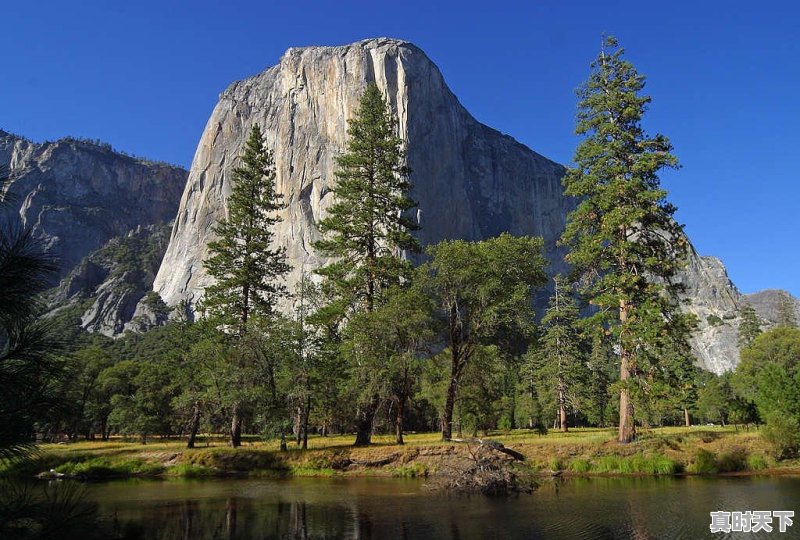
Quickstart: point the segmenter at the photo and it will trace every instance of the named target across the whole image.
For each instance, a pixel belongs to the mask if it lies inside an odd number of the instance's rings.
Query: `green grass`
[[[568,465],[568,469],[572,472],[577,473],[587,473],[591,471],[592,467],[591,463],[587,460],[578,458],[570,461]]]
[[[83,441],[75,443],[42,445],[36,459],[25,463],[0,465],[0,474],[30,476],[50,469],[91,477],[163,475],[193,477],[223,475],[271,477],[349,475],[417,477],[438,469],[446,452],[429,452],[434,449],[454,447],[457,452],[466,451],[467,444],[441,442],[439,433],[406,434],[404,447],[394,444],[394,435],[374,436],[372,447],[352,448],[353,436],[310,437],[308,450],[301,450],[291,443],[289,451],[280,453],[278,440],[263,441],[255,437],[246,437],[242,448],[230,449],[222,437],[204,437],[196,449],[186,450],[184,440],[153,440],[147,444],[115,438],[110,441]],[[773,467],[790,468],[798,465],[794,462],[768,463],[769,446],[756,431],[736,430],[732,427],[669,427],[639,431],[638,439],[630,444],[617,444],[614,429],[574,428],[566,433],[554,431],[542,437],[529,429],[490,433],[490,437],[523,454],[527,467],[534,471],[564,471],[574,474],[673,474],[684,471],[702,474],[742,471],[761,471]],[[342,463],[379,461],[393,455],[395,459],[383,467],[342,467]]]
[[[586,460],[572,460],[570,469],[574,472],[585,473],[618,474],[625,474],[670,475],[682,472],[683,468],[682,464],[676,461],[659,454],[650,455],[636,454],[629,456],[606,455],[590,461]]]
[[[429,476],[429,469],[424,465],[419,463],[415,463],[409,466],[402,466],[396,467],[391,471],[393,477],[402,478],[423,478]]]
[[[149,476],[158,475],[164,471],[164,467],[160,465],[133,459],[119,460],[111,459],[107,457],[96,457],[74,462],[71,461],[60,465],[55,468],[56,472],[72,475],[89,477],[90,478],[100,478],[124,476],[135,476],[140,475]]]
[[[698,474],[715,474],[719,472],[715,453],[704,449],[700,449],[695,454],[693,460],[688,469],[690,472]]]

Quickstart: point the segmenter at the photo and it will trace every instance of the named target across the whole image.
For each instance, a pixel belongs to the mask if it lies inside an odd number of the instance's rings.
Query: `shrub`
[[[695,454],[692,463],[689,468],[690,472],[701,474],[715,474],[719,471],[717,463],[716,454],[710,451],[703,449],[699,449]]]
[[[748,457],[747,462],[748,469],[753,471],[760,470],[767,468],[768,464],[766,459],[763,455],[757,454],[753,454]]]
[[[734,447],[728,452],[721,454],[717,460],[717,467],[720,472],[734,472],[747,470],[748,466],[748,453],[746,449],[742,447]]]
[[[762,435],[772,448],[774,457],[779,460],[797,457],[800,450],[800,426],[796,417],[788,415],[772,414],[767,419],[767,423],[762,431]]]

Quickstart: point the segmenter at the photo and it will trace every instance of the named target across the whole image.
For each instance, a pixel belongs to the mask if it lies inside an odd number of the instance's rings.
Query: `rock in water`
[[[564,196],[561,181],[565,168],[545,158],[506,135],[484,125],[471,116],[448,88],[439,70],[419,48],[405,41],[379,38],[338,47],[289,48],[277,65],[253,77],[233,84],[221,94],[199,142],[164,261],[156,277],[154,288],[169,305],[199,300],[210,279],[202,265],[215,221],[225,216],[225,198],[230,192],[230,175],[252,124],[260,124],[275,155],[278,188],[288,204],[277,230],[277,242],[285,247],[294,270],[287,278],[291,290],[303,271],[310,272],[327,262],[311,246],[320,237],[316,225],[332,202],[331,186],[334,181],[334,158],[345,150],[347,124],[367,83],[375,81],[398,116],[400,135],[408,141],[407,156],[414,186],[412,195],[420,204],[414,216],[421,226],[418,236],[423,246],[446,238],[483,239],[505,232],[543,236],[551,274],[564,271],[563,252],[556,244],[574,201]],[[740,296],[717,259],[699,257],[692,249],[690,264],[682,277],[694,302],[688,309],[698,313],[702,326],[693,343],[701,365],[717,372],[732,368],[738,361],[734,324]],[[535,301],[540,314],[546,305],[546,290]],[[713,325],[718,319],[729,326]]]

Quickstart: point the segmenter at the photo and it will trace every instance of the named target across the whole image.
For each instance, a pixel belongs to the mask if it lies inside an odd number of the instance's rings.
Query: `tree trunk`
[[[301,446],[302,436],[302,407],[298,406],[295,412],[294,430],[295,440],[297,446]]]
[[[444,409],[441,424],[443,441],[450,441],[452,437],[452,424],[454,404],[458,385],[455,378],[452,378],[448,387]]]
[[[634,410],[633,404],[630,398],[629,390],[625,385],[631,377],[630,354],[620,342],[620,381],[624,384],[620,391],[620,419],[618,433],[618,442],[627,444],[631,442],[635,439]],[[624,325],[628,318],[630,306],[625,300],[620,300],[620,324]]]
[[[443,441],[450,441],[452,437],[453,412],[458,389],[462,361],[461,363],[460,353],[457,348],[453,348],[451,355],[451,376],[447,391],[445,405],[441,424]]]
[[[562,384],[559,390],[559,416],[560,430],[563,432],[568,432],[568,428],[566,408],[566,399],[565,392]]]
[[[684,408],[684,414],[685,426],[687,427],[691,427],[691,425],[690,416],[687,408]]]
[[[397,409],[395,418],[396,438],[396,444],[400,445],[404,445],[403,434],[403,419],[405,404],[405,398],[400,398],[397,403]]]
[[[369,403],[362,404],[358,408],[355,421],[356,435],[354,446],[367,446],[371,444],[371,438],[373,427],[374,418],[379,404],[379,396],[376,394]]]
[[[287,443],[285,434],[282,430],[281,432],[280,447],[280,451],[284,452],[288,451]]]
[[[311,403],[311,399],[309,394],[307,397],[303,413],[303,421],[302,426],[303,430],[302,449],[308,449],[308,436],[309,420]]]
[[[200,409],[199,404],[196,400],[193,405],[192,410],[192,416],[190,421],[189,432],[189,436],[187,444],[187,448],[195,448],[195,443],[197,432],[199,431],[200,421]]]
[[[233,408],[230,432],[230,440],[229,445],[235,448],[241,446],[241,426],[242,422],[240,410],[240,405],[238,402],[234,404]]]

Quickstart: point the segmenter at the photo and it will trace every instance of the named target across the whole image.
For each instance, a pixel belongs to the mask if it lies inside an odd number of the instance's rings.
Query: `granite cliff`
[[[561,180],[565,168],[473,118],[450,91],[437,67],[419,48],[405,41],[379,38],[338,47],[290,48],[276,65],[255,76],[232,84],[220,96],[198,144],[168,247],[153,287],[170,306],[184,300],[195,303],[210,280],[202,265],[215,222],[225,215],[225,200],[230,191],[230,173],[251,126],[257,122],[266,133],[267,145],[275,151],[278,189],[288,203],[277,231],[278,243],[285,246],[294,269],[287,279],[291,289],[303,271],[310,272],[326,262],[311,247],[320,236],[315,225],[332,202],[334,158],[345,149],[347,123],[367,82],[376,82],[398,117],[400,134],[407,142],[407,161],[412,170],[413,196],[420,204],[415,216],[422,228],[418,236],[423,245],[450,238],[482,239],[506,232],[543,236],[551,274],[565,270],[562,250],[555,245],[574,202],[563,195]],[[718,373],[732,368],[737,364],[736,333],[741,297],[718,259],[698,255],[692,248],[688,267],[680,278],[687,286],[688,309],[697,315],[701,325],[693,341],[700,365]],[[541,312],[547,292],[535,301]]]
[[[146,315],[147,307],[137,305],[152,288],[153,279],[166,247],[167,234],[163,228],[174,218],[187,175],[185,169],[129,156],[115,151],[107,144],[71,138],[38,144],[21,137],[0,131],[0,168],[11,179],[4,189],[12,201],[0,217],[10,223],[29,228],[59,262],[59,279],[65,278],[49,296],[53,311],[84,304],[87,313],[80,313],[81,325],[87,330],[113,335],[122,331],[137,314]],[[108,242],[115,238],[117,243],[147,238],[150,243],[159,233],[162,238],[160,251],[150,254],[147,262],[120,265],[110,259]],[[115,270],[123,267],[129,272],[125,275]],[[85,304],[91,298],[98,302]]]

